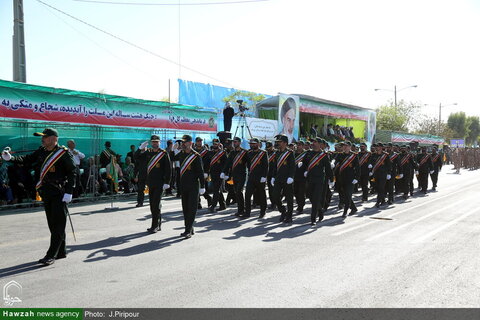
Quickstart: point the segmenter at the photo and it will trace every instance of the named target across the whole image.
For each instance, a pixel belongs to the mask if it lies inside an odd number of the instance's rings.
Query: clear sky
[[[469,115],[480,115],[479,94],[480,74],[480,0],[334,0],[273,0],[239,4],[178,6],[130,5],[91,3],[72,0],[41,0],[95,26],[153,52],[156,56],[141,51],[76,21],[34,0],[24,0],[27,68],[27,82],[33,84],[159,100],[168,96],[168,82],[171,78],[171,95],[175,100],[178,90],[175,79],[179,78],[271,94],[282,93],[300,93],[370,108],[374,108],[393,99],[393,92],[373,90],[377,88],[390,89],[418,85],[398,92],[398,98],[426,104],[425,112],[437,116],[439,103],[445,105],[459,103],[442,109],[443,120],[450,112],[464,111]],[[0,79],[12,80],[13,0],[0,0],[0,39],[4,49],[0,51]],[[101,0],[110,2],[151,3],[196,3],[217,2],[223,0]],[[212,77],[207,77],[161,59],[160,56]]]

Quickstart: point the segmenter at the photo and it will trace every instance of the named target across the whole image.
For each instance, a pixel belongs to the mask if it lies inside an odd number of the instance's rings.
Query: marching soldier
[[[379,208],[381,206],[385,204],[386,191],[385,190],[386,186],[386,182],[392,178],[390,173],[391,171],[391,162],[388,153],[384,152],[382,143],[378,143],[375,148],[376,152],[371,156],[371,160],[369,166],[371,170],[369,174],[370,177],[373,177],[375,184],[377,192],[377,199],[375,207]]]
[[[155,233],[161,230],[161,199],[164,190],[168,189],[171,175],[171,164],[168,152],[160,148],[160,138],[156,135],[152,135],[150,141],[152,148],[147,148],[149,142],[147,141],[143,142],[135,154],[136,158],[141,162],[145,162],[147,165],[146,183],[149,189],[149,200],[152,217],[151,227],[147,229],[148,232]]]
[[[276,153],[273,144],[270,142],[266,142],[266,148],[268,159],[268,172],[267,176],[268,194],[271,205],[270,204],[270,208],[272,211],[275,207],[275,205],[273,201],[273,187],[271,184],[271,179],[273,176],[274,168],[273,164],[276,156]]]
[[[360,178],[360,170],[358,158],[356,153],[351,152],[351,141],[346,141],[343,146],[343,153],[339,154],[336,159],[336,167],[338,180],[337,181],[338,185],[339,193],[341,192],[342,196],[343,204],[344,211],[342,217],[346,217],[349,209],[351,209],[349,216],[355,214],[358,210],[355,205],[352,198],[353,190],[354,186]]]
[[[427,149],[424,145],[422,148],[421,146],[421,153],[417,155],[418,171],[416,172],[418,179],[419,185],[421,189],[421,191],[425,194],[427,193],[428,185],[428,178],[429,174],[433,174],[434,173],[432,160],[430,154],[427,153]]]
[[[411,149],[410,145],[407,145],[407,151],[411,156],[415,165],[411,167],[411,170],[409,175],[410,179],[410,180],[408,184],[410,195],[411,196],[413,196],[414,188],[414,178],[416,174],[416,170],[418,169],[418,165],[415,159],[417,158]]]
[[[294,183],[294,194],[297,205],[297,213],[299,214],[303,213],[303,209],[305,205],[306,180],[306,178],[304,175],[305,169],[306,168],[303,163],[303,160],[307,152],[304,148],[304,142],[299,140],[296,144],[297,147],[295,153],[295,163],[297,167],[295,170]]]
[[[442,157],[440,153],[437,153],[437,148],[438,147],[434,146],[432,152],[431,158],[432,158],[433,169],[433,173],[430,174],[431,179],[433,185],[432,190],[436,190],[438,179],[438,175],[442,168],[443,162],[443,161]]]
[[[233,184],[231,181],[227,181],[224,184],[225,189],[227,193],[226,201],[225,202],[227,207],[231,204],[235,204],[236,202],[235,190]],[[227,157],[227,161],[228,163],[228,158],[230,154],[233,150],[234,149],[233,144],[233,140],[229,138],[228,137],[225,141],[224,149],[226,152]],[[226,165],[226,163],[225,162],[223,169],[222,167],[222,173]]]
[[[208,177],[209,165],[208,161],[205,161],[205,158],[209,152],[209,151],[203,144],[203,139],[200,137],[196,137],[195,140],[195,144],[193,148],[200,156],[202,160],[202,165],[204,169],[204,177],[206,181]],[[208,207],[212,207],[211,206],[212,197],[207,193],[209,192],[204,192],[203,196],[207,201],[207,202]],[[199,198],[198,209],[202,209],[201,202]]]
[[[362,191],[362,201],[368,201],[368,193],[369,189],[368,185],[369,181],[369,170],[368,168],[369,160],[371,156],[371,152],[367,151],[367,146],[365,143],[361,143],[360,146],[360,152],[358,153],[358,157],[360,169],[360,184]]]
[[[328,188],[328,181],[333,180],[333,176],[329,159],[328,154],[322,149],[322,145],[327,145],[326,141],[320,138],[315,138],[312,143],[312,150],[304,157],[305,169],[304,175],[307,180],[307,194],[312,204],[311,213],[311,225],[315,225],[318,217],[318,222],[322,221],[324,216],[323,212],[325,188]]]
[[[42,146],[32,153],[24,156],[11,156],[9,151],[3,151],[2,158],[6,161],[32,166],[35,170],[39,178],[36,184],[36,188],[43,201],[47,219],[48,226],[51,234],[50,241],[50,245],[44,258],[40,259],[38,262],[44,265],[50,265],[54,263],[56,259],[66,258],[65,230],[68,212],[67,204],[71,202],[73,190],[75,186],[76,168],[72,156],[65,147],[58,145],[58,132],[54,129],[48,128],[41,132],[34,133],[34,136],[42,136]]]
[[[401,174],[399,167],[399,154],[393,151],[393,143],[389,143],[387,146],[387,152],[389,155],[390,160],[391,164],[391,169],[390,173],[391,179],[387,180],[386,184],[386,188],[388,199],[388,204],[391,205],[394,201],[394,190],[396,178],[397,174]]]
[[[205,181],[201,158],[199,154],[192,149],[192,138],[189,134],[182,137],[182,151],[175,156],[175,160],[180,162],[180,180],[182,187],[181,197],[183,216],[184,214],[185,231],[180,235],[188,240],[194,233],[193,223],[194,223],[199,201],[199,195],[203,195],[205,192]]]
[[[222,185],[223,179],[220,178],[223,168],[227,160],[227,153],[223,149],[220,143],[219,139],[212,139],[212,150],[210,150],[208,156],[203,160],[208,162],[209,173],[213,187],[213,198],[209,210],[211,213],[215,212],[215,208],[218,203],[219,205],[218,211],[226,210],[225,200],[221,189]]]
[[[242,217],[250,217],[251,211],[251,200],[253,194],[254,196],[256,202],[260,207],[260,213],[259,218],[263,218],[265,216],[267,204],[266,198],[265,187],[268,171],[268,156],[266,151],[259,149],[259,145],[260,141],[256,138],[250,139],[250,148],[252,149],[247,152],[246,159],[249,171],[245,194],[245,213]]]
[[[401,146],[399,158],[398,162],[399,170],[401,173],[398,175],[399,187],[400,192],[403,193],[403,198],[404,200],[408,199],[408,195],[410,190],[410,185],[412,181],[412,177],[413,173],[416,167],[416,162],[415,164],[414,158],[410,152],[407,152],[407,146]]]
[[[221,179],[228,180],[230,176],[233,180],[233,184],[238,210],[235,216],[240,217],[245,214],[245,204],[244,200],[243,189],[245,184],[246,176],[246,158],[247,150],[241,148],[242,139],[238,137],[234,137],[233,142],[234,150],[229,154],[227,162],[221,175]]]
[[[278,142],[278,150],[277,150],[273,166],[274,166],[273,176],[271,180],[271,183],[274,188],[274,202],[281,214],[280,222],[291,223],[292,221],[293,207],[293,186],[295,171],[295,158],[292,150],[287,149],[288,143],[288,136],[280,134],[276,136],[276,142]],[[285,196],[287,203],[287,210],[282,203],[282,196]]]

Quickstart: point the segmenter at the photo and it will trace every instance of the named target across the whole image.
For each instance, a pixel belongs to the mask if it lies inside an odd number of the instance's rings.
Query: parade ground
[[[46,267],[36,263],[47,251],[50,236],[43,208],[19,209],[0,212],[0,287],[13,280],[22,286],[21,302],[15,307],[158,307],[276,307],[480,307],[480,260],[477,253],[480,240],[480,171],[463,171],[456,175],[449,164],[440,173],[437,191],[422,195],[415,188],[415,195],[404,202],[399,195],[393,205],[376,210],[374,195],[365,203],[360,202],[360,193],[354,194],[359,210],[356,215],[341,219],[342,211],[336,209],[336,195],[322,223],[310,226],[309,202],[303,214],[294,216],[293,224],[278,223],[279,212],[269,211],[264,219],[258,220],[258,208],[252,211],[252,217],[244,219],[235,218],[236,206],[231,206],[225,211],[210,214],[202,197],[203,208],[197,214],[194,236],[189,240],[179,236],[184,230],[180,199],[173,197],[164,198],[162,210],[163,216],[162,230],[154,235],[145,232],[150,225],[149,204],[136,209],[134,197],[114,202],[119,210],[103,210],[111,206],[108,201],[70,204],[70,211],[76,234],[76,242],[67,223],[68,257]]]

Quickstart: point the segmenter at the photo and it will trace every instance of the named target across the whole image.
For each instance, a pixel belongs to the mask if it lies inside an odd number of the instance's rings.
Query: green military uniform
[[[274,187],[274,202],[281,214],[280,222],[292,223],[293,205],[293,180],[295,173],[295,157],[293,151],[289,149],[282,150],[277,150],[273,165],[274,166],[273,171],[272,184]],[[288,143],[288,137],[284,135],[278,135],[276,140]],[[285,196],[287,207],[286,209],[282,202],[282,196]]]
[[[259,149],[255,150],[249,150],[246,156],[246,160],[249,173],[245,193],[245,212],[244,217],[250,217],[251,211],[251,199],[253,195],[260,208],[260,218],[264,217],[266,212],[267,202],[266,200],[265,185],[268,172],[268,156],[266,151]],[[250,144],[259,144],[260,142],[258,139],[254,138],[250,140]]]

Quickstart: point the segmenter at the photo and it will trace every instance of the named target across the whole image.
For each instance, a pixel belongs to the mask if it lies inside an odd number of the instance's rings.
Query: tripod
[[[239,114],[240,118],[239,122],[238,122],[236,130],[234,136],[235,138],[237,135],[238,128],[241,127],[241,135],[242,141],[244,138],[244,133],[245,127],[247,128],[250,138],[253,138],[250,129],[246,120],[246,116],[244,112],[240,112]]]

